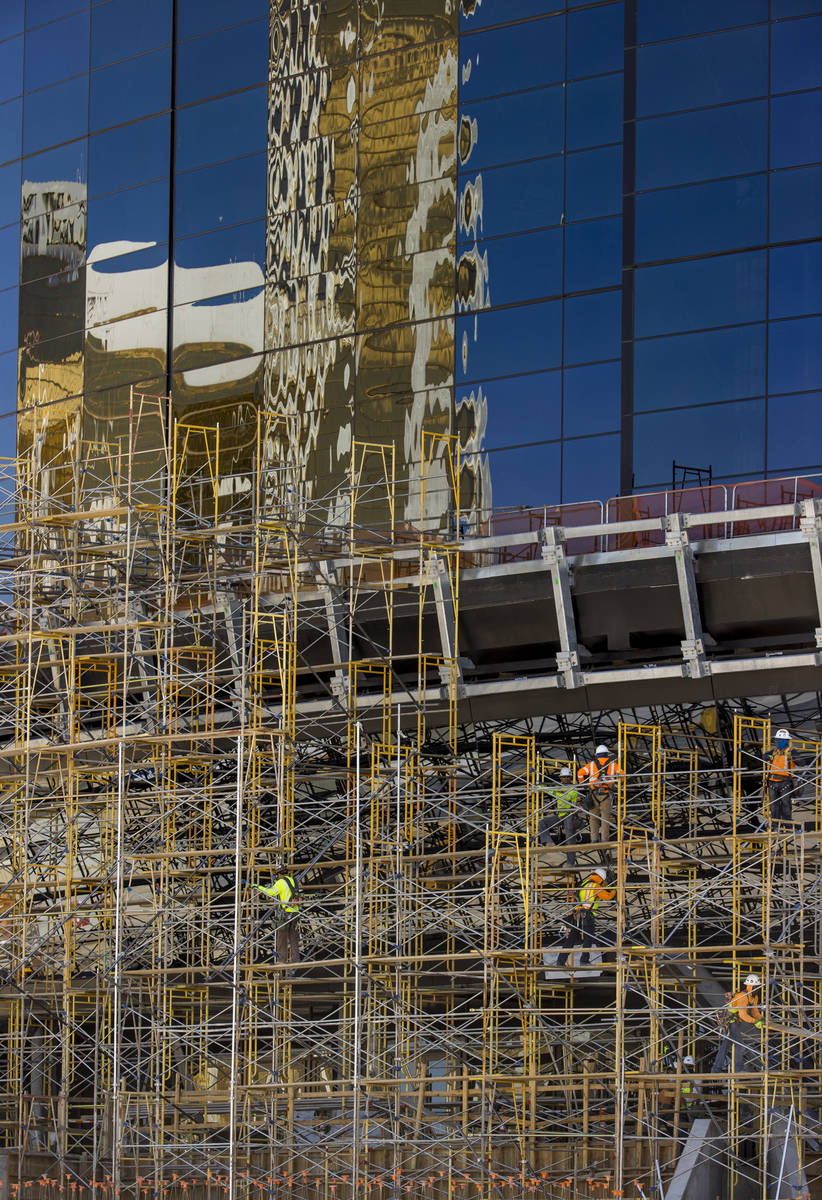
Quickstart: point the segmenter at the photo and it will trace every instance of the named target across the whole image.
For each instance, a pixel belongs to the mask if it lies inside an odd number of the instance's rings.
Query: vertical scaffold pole
[[[361,887],[362,867],[361,814],[361,724],[357,721],[355,731],[355,819],[354,958],[354,1012],[352,1089],[353,1096],[352,1163],[352,1196],[356,1197],[359,1181],[360,1127],[360,1066],[361,1044]]]
[[[237,1077],[239,1057],[238,1044],[238,1034],[240,1003],[241,907],[240,902],[242,868],[241,866],[243,793],[243,736],[242,729],[237,738],[237,764],[235,806],[235,842],[234,901],[232,963],[232,1019],[229,1097],[229,1194],[232,1200],[236,1195],[237,1159]]]

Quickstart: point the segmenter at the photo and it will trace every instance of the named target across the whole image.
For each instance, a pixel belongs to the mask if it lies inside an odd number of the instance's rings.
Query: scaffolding
[[[277,449],[287,441],[277,418],[259,417],[251,473],[221,429],[167,422],[168,398],[133,394],[119,440],[87,443],[75,414],[21,429],[21,456],[0,464],[2,891],[0,895],[0,1183],[32,1200],[54,1193],[202,1199],[275,1195],[311,1200],[540,1196],[547,1200],[633,1195],[661,1200],[683,1169],[685,1147],[722,1176],[727,1196],[797,1197],[819,1192],[820,1025],[822,744],[815,722],[790,722],[798,770],[791,825],[771,820],[767,780],[772,714],[725,705],[699,724],[680,709],[468,726],[460,709],[460,444],[435,430],[423,433],[416,526],[397,521],[395,456],[391,445],[353,442],[346,514],[304,495]],[[606,838],[592,846],[582,802],[575,861],[550,827],[559,768],[579,766],[607,739],[620,764]],[[607,863],[614,894],[597,912],[595,945],[558,958],[587,874]],[[251,886],[288,873],[301,880],[300,960],[279,959],[278,907]],[[761,975],[765,1026],[744,1044],[726,1021],[727,1001],[750,970]]]

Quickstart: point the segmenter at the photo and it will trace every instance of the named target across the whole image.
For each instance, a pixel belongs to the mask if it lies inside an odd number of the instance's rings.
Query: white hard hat
[[[751,986],[758,986],[761,984],[761,980],[759,976],[752,973],[745,977],[744,984],[746,987]]]
[[[571,771],[569,767],[566,766],[561,768],[560,773],[560,777],[566,777],[571,776]]]
[[[591,871],[591,876],[595,875],[600,877],[603,883],[605,883],[607,879],[607,872],[605,868],[601,867],[598,867]]]
[[[689,1054],[684,1056],[683,1065],[690,1066],[695,1066],[695,1060],[693,1055]]]
[[[603,744],[597,746],[595,753],[598,756],[602,754],[610,754],[608,747]]]
[[[789,731],[783,728],[778,730],[777,731],[775,736],[777,740],[790,740],[790,735]]]

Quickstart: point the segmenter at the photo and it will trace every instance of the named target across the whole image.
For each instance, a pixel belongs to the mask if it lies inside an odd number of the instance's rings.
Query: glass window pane
[[[822,317],[811,317],[795,320],[772,322],[769,327],[769,351],[768,374],[769,390],[771,394],[815,389],[822,387]]]
[[[563,476],[562,503],[571,503],[619,495],[620,459],[620,435],[612,434],[563,442]]]
[[[26,0],[26,27],[29,28],[58,19],[82,9],[88,9],[89,5],[88,0]]]
[[[637,12],[637,34],[639,42],[651,42],[676,37],[709,32],[768,20],[768,0],[688,0],[687,4],[679,0],[639,0]]]
[[[770,402],[768,417],[768,470],[791,472],[807,467],[822,464],[822,442],[819,437],[797,437],[796,429],[819,430],[822,426],[822,391],[792,396],[790,400],[790,411],[787,417],[782,402]]]
[[[775,172],[770,176],[770,237],[773,242],[788,241],[822,236],[822,165]]]
[[[21,192],[21,173],[19,163],[13,163],[0,168],[0,227],[12,223],[19,222],[20,218]]]
[[[0,37],[5,38],[10,37],[23,29],[24,19],[24,0],[5,0],[0,7]]]
[[[13,398],[17,393],[18,355],[16,350],[0,355],[0,387],[3,395]],[[16,422],[13,417],[5,420],[0,431],[0,453],[9,457],[15,456],[16,450]],[[15,321],[14,329],[16,333],[17,326]]]
[[[568,14],[567,78],[601,74],[622,69],[624,58],[624,19],[623,4],[620,2]]]
[[[263,87],[180,110],[177,119],[176,170],[184,170],[254,152],[265,148],[267,118],[266,89]]]
[[[567,87],[567,150],[574,150],[621,141],[623,129],[623,76],[619,74],[569,83]]]
[[[557,16],[503,27],[475,34],[467,34],[460,38],[460,100],[466,101],[560,81],[563,77],[564,57],[564,16]]]
[[[479,382],[458,393],[461,399],[469,399],[473,395],[476,402],[481,395],[489,410],[484,444],[490,449],[533,441],[535,437],[550,439],[561,437],[561,371],[553,370],[531,374]]]
[[[781,18],[799,16],[822,11],[822,0],[771,0],[771,13],[772,19],[776,20]]]
[[[566,226],[565,261],[565,290],[569,292],[589,290],[614,286],[620,283],[622,268],[622,218],[609,218],[601,220]]]
[[[96,70],[91,73],[91,98],[89,124],[91,130],[120,125],[169,108],[171,79],[171,48],[166,48]]]
[[[586,152],[568,155],[566,162],[566,220],[572,221],[621,212],[622,206],[622,146],[610,146]]]
[[[17,96],[22,92],[23,76],[23,37],[15,37],[4,41],[0,42],[0,102]]]
[[[617,361],[573,368],[565,371],[564,421],[563,432],[565,438],[620,429],[621,399],[621,363]]]
[[[183,39],[257,18],[267,17],[270,0],[232,0],[229,11],[224,0],[178,0],[178,38]]]
[[[798,245],[775,248],[770,253],[770,318],[797,316],[822,312],[822,242],[817,241]]]
[[[20,156],[22,147],[22,99],[16,99],[0,105],[0,162],[6,162]]]
[[[173,0],[139,0],[139,4],[131,0],[106,0],[106,3],[96,4],[92,11],[91,42],[91,66],[95,67],[136,55],[170,43],[171,37]]]
[[[257,154],[193,171],[178,174],[175,183],[175,230],[180,237],[221,226],[235,224],[252,219],[265,211],[266,189],[266,160],[264,154]]]
[[[264,282],[265,248],[264,222],[260,220],[198,237],[183,239],[175,243],[175,265],[174,286],[176,303],[197,301],[261,286]]]
[[[793,91],[822,86],[822,15],[800,20],[774,23],[772,27],[772,92]]]
[[[83,74],[73,79],[27,94],[24,99],[24,152],[28,154],[83,136],[88,128],[88,74]]]
[[[565,364],[574,364],[602,360],[619,356],[621,349],[621,291],[611,291],[569,298],[565,303]]]
[[[494,509],[519,506],[538,507],[559,503],[560,498],[561,442],[550,443],[505,450],[492,450],[488,457],[492,488],[492,500]]]
[[[177,67],[177,102],[182,105],[262,82],[266,79],[268,67],[268,22],[256,21],[183,43],[178,46]]]
[[[561,365],[561,303],[557,301],[540,303],[459,316],[456,322],[457,382],[532,372]]]
[[[87,246],[90,254],[93,248],[113,245],[121,248],[114,253],[123,253],[123,244],[162,242],[168,238],[168,216],[169,194],[168,180],[160,180],[120,192],[92,198],[88,203],[88,223]],[[104,257],[98,248],[97,258]]]
[[[458,230],[458,242],[473,241],[476,236],[489,236],[532,229],[541,225],[559,225],[562,217],[562,159],[557,157],[483,171],[478,177],[462,177],[460,191],[460,218]]]
[[[564,89],[553,86],[478,102],[461,109],[460,162],[472,169],[559,153],[563,150]]]
[[[87,70],[89,65],[89,14],[87,10],[67,18],[44,25],[27,33],[25,40],[25,86],[27,91],[48,85]]]
[[[458,3],[461,33],[490,26],[502,24],[511,19],[512,12],[510,0],[484,0],[481,4],[474,4],[469,12],[465,12],[466,6]],[[517,0],[516,16],[521,19],[543,15],[552,4],[546,4],[546,0]]]
[[[89,139],[89,195],[105,193],[168,175],[170,159],[170,126],[168,114],[153,118],[101,133]]]
[[[19,283],[20,271],[20,230],[19,225],[15,224],[0,229],[0,290],[15,286]]]
[[[768,89],[768,38],[766,25],[640,48],[637,52],[637,116],[643,116],[693,107],[700,107],[764,95]]]
[[[765,394],[766,325],[759,324],[648,340],[638,340],[634,346],[634,406],[637,411],[668,408],[759,396]]]
[[[552,230],[499,238],[478,242],[477,254],[487,257],[488,280],[494,304],[506,304],[559,295],[562,290],[562,230],[557,228]]]
[[[636,262],[659,260],[702,254],[764,243],[767,239],[766,176],[760,175],[637,195],[636,200]]]
[[[764,472],[765,404],[763,398],[726,404],[712,405],[669,412],[637,415],[634,420],[634,469],[637,489],[645,489],[657,486],[670,486],[673,461],[712,469],[715,477],[737,477],[747,474]]]
[[[669,186],[711,178],[766,170],[768,165],[768,111],[765,100],[637,122],[637,186],[641,189]]]
[[[774,169],[805,164],[822,160],[822,91],[813,91],[774,98],[771,103],[771,165]]]
[[[766,256],[763,250],[741,254],[732,254],[701,260],[639,269],[635,276],[636,318],[635,329],[638,337],[764,320],[766,304]]]

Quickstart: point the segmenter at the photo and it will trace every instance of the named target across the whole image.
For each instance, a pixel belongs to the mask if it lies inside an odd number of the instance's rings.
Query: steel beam
[[[577,688],[581,682],[578,639],[573,605],[571,576],[564,545],[564,530],[553,526],[547,526],[540,531],[542,560],[549,572],[552,583],[552,594],[556,613],[561,649],[557,657],[557,671],[563,686],[567,688]]]
[[[667,517],[666,545],[673,551],[686,637],[681,643],[686,674],[693,679],[703,678],[710,673],[710,666],[705,657],[703,630],[695,574],[694,556],[682,514],[674,513]]]

